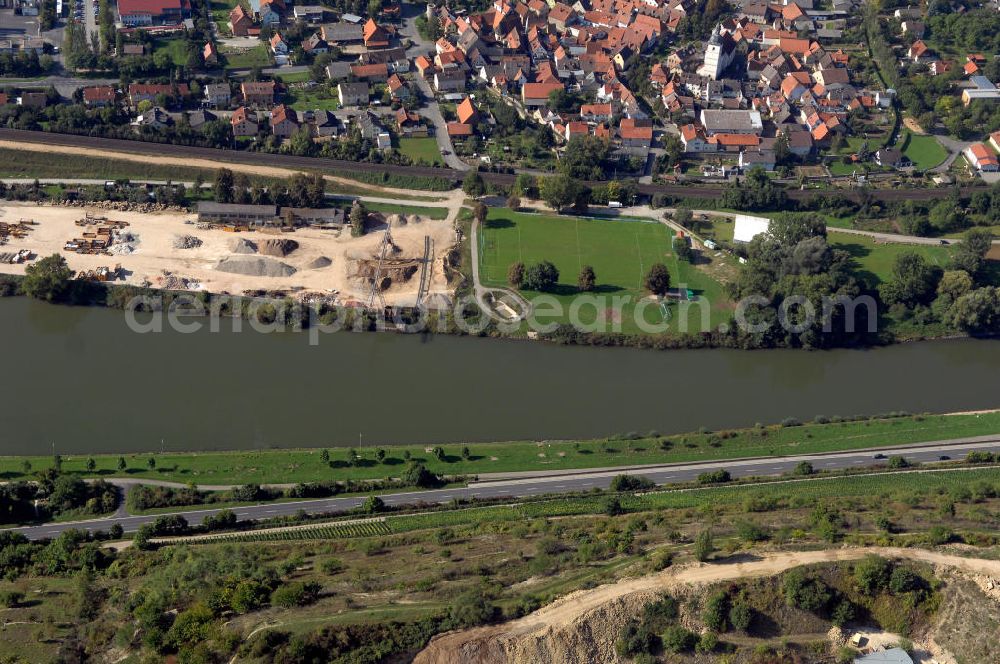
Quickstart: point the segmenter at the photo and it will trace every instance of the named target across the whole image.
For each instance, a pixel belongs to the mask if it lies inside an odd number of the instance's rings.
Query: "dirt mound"
[[[248,276],[269,277],[285,277],[290,276],[296,272],[295,268],[282,262],[268,258],[258,257],[228,257],[221,260],[216,264],[215,269],[224,272]]]
[[[258,248],[259,253],[265,255],[279,257],[283,257],[295,251],[299,246],[297,241],[289,239],[266,239],[259,243]]]
[[[320,256],[307,263],[304,267],[304,269],[319,269],[327,267],[332,264],[332,260],[325,256]]]
[[[176,238],[173,243],[173,247],[176,249],[188,249],[200,247],[204,242],[199,238],[191,235],[181,235]]]
[[[257,245],[251,241],[244,238],[237,237],[232,239],[228,244],[228,248],[232,253],[241,254],[253,254],[257,253]]]

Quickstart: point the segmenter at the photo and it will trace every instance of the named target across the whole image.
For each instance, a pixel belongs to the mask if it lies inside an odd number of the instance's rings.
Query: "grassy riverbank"
[[[125,471],[118,470],[118,455],[94,455],[95,470],[87,471],[88,457],[75,455],[62,458],[62,470],[92,477],[125,477],[201,484],[289,483],[318,481],[375,479],[398,475],[409,460],[423,461],[435,473],[450,475],[472,475],[501,472],[546,471],[660,463],[704,461],[746,457],[817,453],[923,442],[1000,433],[1000,412],[982,414],[912,416],[796,426],[774,426],[670,436],[629,436],[621,438],[585,441],[479,443],[442,445],[443,455],[439,460],[432,446],[384,446],[385,458],[377,462],[375,445],[358,450],[360,461],[350,462],[351,450],[330,449],[328,463],[323,462],[320,449],[287,449],[199,453],[125,454]],[[35,472],[52,466],[53,459],[47,456],[9,457],[0,457],[0,479],[9,481],[28,478]],[[25,460],[31,465],[26,474]]]

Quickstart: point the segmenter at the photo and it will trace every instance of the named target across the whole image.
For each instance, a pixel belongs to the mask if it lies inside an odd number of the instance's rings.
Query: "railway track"
[[[0,128],[0,140],[63,146],[158,156],[206,159],[247,165],[266,166],[309,171],[331,171],[345,173],[386,173],[411,177],[440,178],[455,184],[460,183],[465,174],[451,168],[385,164],[211,148],[26,130]],[[638,193],[651,196],[658,194],[686,198],[719,199],[725,190],[722,186],[704,186],[689,184],[637,184]],[[905,200],[925,201],[941,198],[944,190],[939,188],[869,190],[873,199],[886,202]],[[806,201],[818,198],[841,197],[856,201],[862,198],[861,192],[854,190],[808,190],[788,189],[787,194],[790,200]],[[506,173],[480,172],[486,182],[501,185],[512,185],[517,174]],[[970,195],[983,187],[962,187],[962,195]],[[585,181],[590,187],[603,182]]]

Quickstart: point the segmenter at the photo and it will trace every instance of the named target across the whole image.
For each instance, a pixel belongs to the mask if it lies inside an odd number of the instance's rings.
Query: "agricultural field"
[[[444,165],[444,161],[441,155],[435,138],[401,138],[399,141],[399,150],[402,154],[407,156],[417,163],[423,162],[430,165]]]
[[[773,426],[714,433],[709,432],[660,437],[642,437],[586,441],[515,442],[443,445],[441,460],[425,446],[385,446],[386,459],[378,464],[370,447],[361,450],[361,463],[349,463],[347,450],[330,449],[330,464],[322,463],[319,449],[124,455],[126,470],[117,471],[118,455],[94,455],[95,471],[86,471],[87,456],[63,456],[62,470],[83,476],[144,478],[199,484],[287,483],[336,480],[378,479],[398,473],[406,463],[405,457],[422,462],[436,474],[467,475],[495,472],[534,471],[713,460],[757,456],[774,456],[856,449],[994,434],[1000,431],[1000,413],[960,415],[930,415],[795,426]],[[12,482],[52,466],[51,456],[0,457],[0,479]],[[156,469],[148,468],[148,457],[155,457]],[[24,462],[28,461],[32,469],[25,475]],[[468,447],[468,456],[462,455],[463,447]]]
[[[598,219],[514,212],[505,208],[492,208],[481,232],[480,261],[481,277],[486,285],[507,287],[506,276],[511,263],[522,262],[527,266],[543,261],[551,261],[559,271],[558,286],[552,294],[562,306],[564,317],[556,320],[567,321],[569,307],[579,292],[576,285],[579,272],[587,264],[595,270],[597,285],[592,294],[602,298],[607,308],[596,313],[592,307],[582,309],[580,317],[584,324],[598,323],[597,327],[610,330],[618,322],[623,333],[642,332],[638,320],[651,326],[667,324],[669,333],[681,329],[681,311],[687,312],[682,326],[695,333],[703,328],[701,323],[702,311],[709,312],[709,329],[728,319],[729,304],[719,283],[697,268],[677,258],[671,247],[672,234],[669,228],[657,222],[642,220]],[[679,304],[675,301],[661,304],[650,300],[642,282],[653,263],[664,263],[670,271],[672,289],[684,287],[693,291],[694,301]],[[620,319],[613,305],[616,297],[629,299],[620,309]],[[541,293],[526,291],[522,293],[529,299],[536,299]]]

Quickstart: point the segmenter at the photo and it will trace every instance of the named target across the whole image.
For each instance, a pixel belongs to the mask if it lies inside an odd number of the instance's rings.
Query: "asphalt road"
[[[228,162],[303,170],[329,169],[352,172],[387,173],[412,177],[437,177],[458,184],[465,174],[452,168],[420,166],[409,166],[294,156],[290,155],[218,149],[178,145],[4,128],[0,128],[0,139],[16,141],[145,154],[152,157],[167,156],[209,159]],[[691,184],[637,184],[638,193],[647,195],[660,194],[689,198],[719,199],[725,190],[724,186],[703,186]],[[869,192],[872,199],[884,201],[913,200],[933,200],[943,197],[945,189],[925,187],[924,188],[875,190]],[[826,190],[808,190],[788,189],[787,194],[791,200],[841,197],[859,201],[862,194],[855,190],[832,189]],[[499,185],[512,185],[517,174],[481,172],[483,179]],[[962,187],[962,195],[970,195],[984,187]],[[589,181],[584,183],[590,186],[604,185],[604,182]]]
[[[720,469],[728,470],[733,478],[753,476],[777,476],[791,472],[801,461],[809,461],[818,472],[887,465],[886,458],[876,459],[875,454],[902,455],[912,462],[933,462],[941,460],[943,456],[958,460],[971,451],[985,451],[1000,452],[1000,439],[996,435],[939,442],[824,454],[760,458],[626,468],[629,474],[643,476],[661,485],[693,481],[702,473]],[[384,494],[379,497],[389,506],[445,503],[454,499],[511,497],[522,498],[546,494],[566,493],[608,488],[613,477],[623,472],[623,467],[574,472],[569,471],[545,476],[472,483],[466,487]],[[345,511],[358,507],[365,500],[364,496],[319,499],[280,503],[267,503],[233,509],[239,520],[264,519],[295,514],[301,510],[311,514]],[[88,531],[107,530],[114,523],[120,524],[128,533],[162,515],[117,516],[85,521],[46,524],[12,529],[32,539],[51,538],[66,530],[75,528]],[[219,513],[220,509],[179,511],[172,513],[182,515],[190,524],[200,524],[205,516]]]

